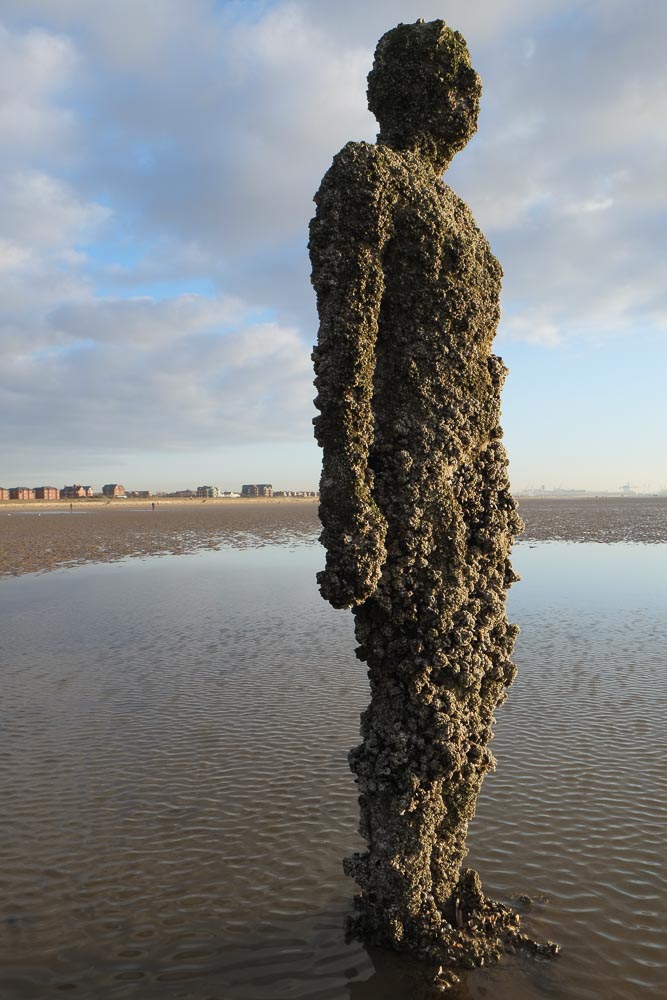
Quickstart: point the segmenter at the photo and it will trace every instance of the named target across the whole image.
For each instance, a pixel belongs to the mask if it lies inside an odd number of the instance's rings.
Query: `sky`
[[[300,0],[0,0],[0,485],[123,484],[129,489],[170,490],[208,484],[235,491],[245,482],[271,482],[276,489],[316,489],[321,456],[312,439],[312,349],[318,326],[306,247],[313,196],[335,153],[350,139],[374,142],[378,126],[366,106],[365,87],[377,38],[400,21],[441,18],[464,34],[484,87],[478,133],[452,163],[444,179],[468,204],[505,270],[501,320],[494,348],[511,368],[503,399],[503,422],[513,488],[666,489],[665,386],[667,369],[667,62],[667,3],[660,0]]]

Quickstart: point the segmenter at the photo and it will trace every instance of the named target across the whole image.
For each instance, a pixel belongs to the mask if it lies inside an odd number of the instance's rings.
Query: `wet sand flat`
[[[129,557],[185,553],[225,545],[246,547],[289,540],[314,541],[320,532],[317,498],[299,499],[196,501],[158,501],[154,512],[149,501],[105,504],[90,502],[76,503],[71,514],[68,503],[0,503],[0,577],[45,571],[92,562],[110,562]],[[520,542],[544,541],[657,543],[667,541],[667,498],[649,498],[521,499],[518,507],[527,527]]]
[[[346,753],[358,742],[359,715],[370,699],[366,672],[354,655],[351,614],[332,610],[319,596],[314,578],[324,556],[317,544],[262,544],[258,542],[162,559],[141,559],[3,579],[2,594],[3,697],[0,724],[0,799],[4,807],[0,847],[0,997],[4,1000],[47,1000],[67,994],[92,1000],[416,1000],[425,996],[416,968],[399,957],[345,942],[343,926],[355,890],[340,861],[359,847],[357,794]],[[667,978],[667,887],[663,836],[667,822],[666,648],[667,545],[540,543],[517,545],[513,561],[523,580],[509,591],[509,616],[522,625],[515,654],[520,673],[498,715],[493,749],[499,768],[485,780],[468,839],[470,860],[492,897],[521,908],[527,933],[563,945],[555,963],[508,954],[499,965],[467,974],[455,994],[457,1000],[629,1000],[664,997]]]
[[[342,873],[341,858],[358,849],[356,792],[346,759],[369,696],[365,672],[353,654],[352,616],[332,610],[318,595],[314,576],[322,565],[316,500],[245,501],[148,503],[0,506],[0,543],[3,601],[3,707],[0,729],[0,797],[6,813],[0,848],[0,998],[41,1000],[67,992],[103,1000],[399,1000],[420,995],[416,970],[395,955],[368,953],[357,943],[346,944],[342,930],[354,888]],[[471,861],[492,896],[521,909],[528,934],[563,945],[557,963],[537,963],[516,955],[464,977],[459,1000],[545,1000],[549,998],[625,1000],[664,995],[667,913],[663,834],[667,820],[665,708],[667,498],[535,499],[519,503],[527,528],[512,557],[522,580],[509,594],[509,616],[521,626],[516,652],[519,674],[499,715],[493,747],[499,770],[486,780],[468,839]]]
[[[276,499],[210,502],[189,501],[172,503],[160,501],[153,512],[150,502],[138,504],[75,504],[71,514],[68,504],[8,504],[0,506],[0,576],[40,572],[92,562],[113,562],[127,557],[178,554],[226,545],[245,547],[297,539],[313,542],[319,533],[316,499],[284,500]]]
[[[520,541],[560,541],[614,543],[620,542],[659,543],[667,541],[667,496],[661,497],[646,497],[522,498],[519,502],[520,513],[526,526]]]

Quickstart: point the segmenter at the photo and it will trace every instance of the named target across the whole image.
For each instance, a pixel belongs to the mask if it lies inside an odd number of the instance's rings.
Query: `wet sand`
[[[323,556],[317,545],[285,544],[203,551],[177,558],[143,559],[2,580],[3,697],[0,730],[0,799],[4,807],[0,847],[0,999],[46,1000],[67,995],[94,1000],[416,1000],[425,996],[417,968],[398,956],[344,943],[343,925],[355,887],[342,871],[341,859],[359,848],[357,791],[346,759],[370,695],[365,671],[354,655],[351,614],[334,611],[320,597],[314,580]],[[667,817],[666,649],[667,546],[553,543],[518,544],[513,559],[523,581],[510,591],[510,619],[521,624],[516,653],[519,675],[499,713],[493,747],[499,768],[485,780],[468,839],[470,861],[492,897],[521,908],[527,933],[562,944],[562,954],[552,963],[509,954],[496,967],[476,969],[449,995],[459,1000],[638,1000],[664,997],[667,978],[667,881],[664,844]]]
[[[562,541],[612,543],[621,542],[658,543],[667,541],[667,497],[586,497],[582,498],[523,498],[519,500],[519,511],[527,527],[520,541]]]
[[[225,545],[245,547],[289,540],[311,542],[318,537],[317,498],[275,499],[269,500],[239,500],[197,501],[159,500],[154,512],[150,501],[110,503],[90,502],[75,503],[71,514],[68,503],[6,502],[0,503],[0,577],[46,571],[93,562],[110,562],[132,557],[185,553]],[[527,528],[520,541],[623,542],[655,543],[667,541],[667,497],[651,498],[520,499],[519,506]]]
[[[319,533],[316,498],[300,499],[197,501],[159,501],[154,512],[150,502],[114,504],[76,503],[70,514],[69,504],[7,503],[0,506],[0,576],[41,572],[93,562],[113,562],[124,558],[185,553],[227,545],[243,547],[297,540],[313,541]]]

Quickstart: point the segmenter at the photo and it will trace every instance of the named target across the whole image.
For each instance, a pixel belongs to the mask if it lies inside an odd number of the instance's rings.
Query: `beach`
[[[271,499],[174,500],[157,498],[154,510],[151,501],[74,501],[71,512],[69,502],[5,501],[0,504],[0,576],[41,572],[93,562],[111,562],[126,558],[182,554],[226,545],[246,547],[279,542],[294,537],[314,541],[320,533],[317,498],[275,498]],[[518,542],[557,541],[612,543],[623,542],[655,543],[667,541],[667,497],[663,498],[532,498],[519,500],[519,509],[526,526]]]
[[[111,562],[130,557],[178,555],[203,549],[214,549],[224,544],[237,547],[280,542],[295,536],[315,539],[319,533],[316,497],[262,499],[156,500],[154,510],[151,501],[74,502],[71,513],[69,502],[4,502],[0,507],[0,576],[46,571],[93,562]]]
[[[365,670],[355,657],[351,614],[330,608],[319,596],[314,575],[323,565],[315,500],[179,503],[152,511],[149,505],[0,514],[3,566],[0,630],[3,641],[3,700],[0,733],[0,795],[5,809],[0,851],[0,996],[5,1000],[44,1000],[64,993],[104,1000],[398,1000],[424,997],[418,968],[405,959],[345,941],[343,927],[355,887],[342,873],[341,859],[359,848],[357,792],[347,762],[369,694]],[[515,657],[520,673],[499,710],[492,748],[499,766],[485,781],[468,837],[469,857],[490,896],[520,910],[527,933],[563,946],[557,961],[539,962],[518,954],[464,976],[456,1000],[632,999],[662,997],[667,970],[667,884],[664,873],[664,833],[667,816],[666,734],[667,560],[664,500],[522,500],[526,531],[512,558],[522,580],[510,590],[508,616],[521,626]]]
[[[667,496],[655,497],[535,497],[519,499],[519,511],[525,523],[525,531],[520,537],[520,542],[548,541],[614,543],[622,542],[651,544],[667,541]]]

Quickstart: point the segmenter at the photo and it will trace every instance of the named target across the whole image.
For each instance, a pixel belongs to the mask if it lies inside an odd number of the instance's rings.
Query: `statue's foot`
[[[455,970],[471,969],[496,963],[505,953],[515,954],[520,951],[531,955],[552,958],[560,952],[560,946],[551,941],[539,942],[522,931],[520,915],[509,907],[484,895],[478,873],[471,869],[463,869],[446,919],[442,919],[436,933],[432,926],[424,927],[411,920],[401,921],[400,939],[396,934],[394,924],[387,925],[384,912],[378,917],[361,894],[355,902],[357,911],[348,918],[346,932],[348,939],[354,938],[373,946],[407,953],[426,962],[433,971],[433,985],[444,991],[458,981]]]

